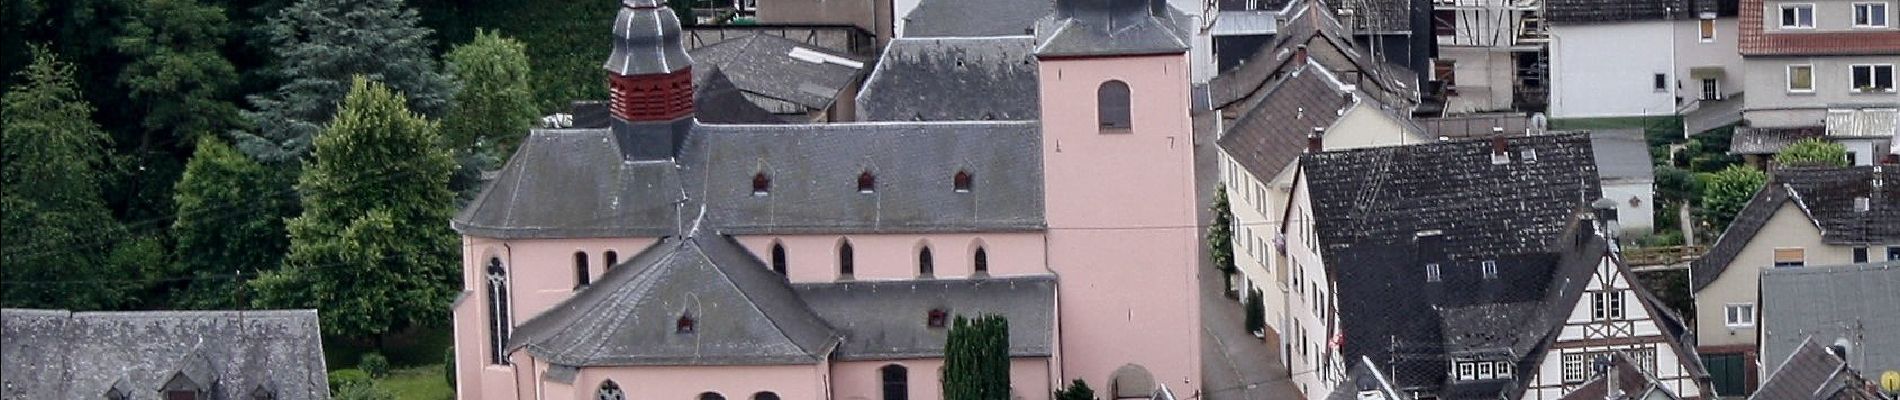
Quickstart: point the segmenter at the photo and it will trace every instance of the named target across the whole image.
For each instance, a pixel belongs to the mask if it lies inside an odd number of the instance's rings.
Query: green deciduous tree
[[[1056,390],[1054,398],[1057,400],[1095,400],[1095,395],[1093,390],[1088,386],[1084,380],[1078,378],[1073,380],[1068,387]]]
[[[201,140],[175,189],[174,200],[177,207],[172,227],[177,262],[167,276],[187,276],[205,278],[188,281],[166,283],[173,307],[187,309],[225,309],[238,307],[238,280],[209,278],[241,274],[246,276],[277,269],[288,243],[282,217],[291,198],[290,193],[279,189],[288,185],[273,182],[283,177],[253,161],[215,138]]]
[[[98,174],[109,139],[90,119],[93,109],[83,98],[73,78],[73,65],[59,61],[43,49],[34,51],[33,62],[18,74],[20,81],[0,97],[0,189],[0,230],[5,235],[0,241],[0,279],[5,306],[93,310],[119,308],[129,298],[128,283],[102,284],[88,280],[122,280],[136,282],[139,277],[113,261],[134,262],[135,258],[115,256],[112,249],[125,236],[121,225],[113,219],[102,197]]]
[[[443,119],[443,135],[454,148],[488,153],[498,157],[508,155],[533,126],[537,118],[530,76],[531,72],[525,44],[502,36],[498,32],[478,30],[475,38],[469,43],[457,46],[446,55],[448,71],[459,82],[461,90],[455,95],[448,113]]]
[[[271,94],[250,97],[257,110],[243,113],[256,130],[237,133],[240,150],[268,162],[296,161],[309,152],[321,127],[330,121],[340,101],[351,88],[350,79],[360,75],[385,84],[403,95],[408,108],[427,116],[441,116],[453,92],[453,82],[439,71],[431,54],[431,30],[418,25],[418,15],[399,0],[300,0],[271,18],[265,30],[270,45],[278,59],[278,73],[286,82]]]
[[[946,340],[943,394],[945,400],[1003,400],[1009,398],[1009,353],[1008,322],[1004,317],[997,315],[984,315],[973,319],[967,319],[962,316],[957,316]]]
[[[1707,174],[1704,183],[1701,203],[1703,220],[1711,225],[1714,232],[1719,232],[1726,228],[1735,216],[1765,184],[1767,177],[1763,172],[1744,166],[1735,165],[1713,174]]]
[[[1843,167],[1850,165],[1845,147],[1841,144],[1814,138],[1808,138],[1796,142],[1774,156],[1774,162],[1779,166],[1797,167],[1820,166]]]
[[[361,339],[380,339],[384,334],[447,321],[446,310],[456,290],[457,239],[444,222],[450,218],[452,197],[447,181],[455,166],[448,152],[441,147],[436,124],[408,111],[401,96],[384,85],[358,77],[334,120],[316,140],[312,161],[306,167],[297,186],[303,205],[302,215],[287,222],[291,245],[283,269],[255,280],[260,298],[268,307],[319,307],[323,327],[328,334]]]
[[[232,127],[239,121],[237,106],[229,101],[238,77],[233,65],[220,54],[228,29],[225,11],[218,6],[202,4],[194,0],[140,0],[130,16],[124,20],[121,34],[115,41],[115,47],[132,60],[119,75],[119,82],[136,105],[143,109],[142,124],[146,131],[138,148],[147,150],[155,139],[188,144],[206,135],[215,135]]]

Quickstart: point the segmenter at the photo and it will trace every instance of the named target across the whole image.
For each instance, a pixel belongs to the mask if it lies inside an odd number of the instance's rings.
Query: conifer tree
[[[971,320],[957,315],[947,339],[945,349],[944,400],[1004,400],[1009,398],[1009,358],[1008,321],[1000,315],[983,315]]]

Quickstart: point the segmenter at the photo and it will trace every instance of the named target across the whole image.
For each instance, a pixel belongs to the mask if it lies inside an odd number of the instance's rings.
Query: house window
[[[1668,89],[1666,73],[1654,73],[1652,82],[1653,88],[1656,92],[1664,92]]]
[[[1812,65],[1801,64],[1797,65],[1789,65],[1787,68],[1787,90],[1791,92],[1811,92],[1814,90],[1813,83],[1813,69]]]
[[[972,175],[965,171],[958,171],[953,177],[953,191],[960,193],[966,193],[971,191],[972,185]]]
[[[578,251],[574,253],[575,288],[577,289],[585,287],[591,283],[591,277],[587,253]]]
[[[617,251],[611,250],[603,252],[604,263],[603,270],[611,270],[619,261]]]
[[[1527,163],[1532,163],[1536,162],[1537,158],[1535,149],[1527,148],[1521,151],[1521,160]]]
[[[1496,361],[1495,364],[1496,377],[1500,379],[1507,379],[1513,377],[1513,368],[1509,361]]]
[[[948,312],[941,308],[935,308],[928,311],[927,316],[927,327],[934,328],[943,328],[947,325],[948,319]]]
[[[848,278],[852,276],[854,272],[854,253],[852,245],[848,240],[843,240],[840,244],[838,251],[839,274],[844,278]]]
[[[1485,279],[1496,279],[1498,276],[1496,261],[1492,260],[1481,261],[1481,267],[1483,275]]]
[[[1131,128],[1130,91],[1127,83],[1117,80],[1111,80],[1101,84],[1098,89],[1097,97],[1098,103],[1098,117],[1099,127],[1102,132],[1126,132]]]
[[[934,266],[932,252],[928,247],[923,247],[918,254],[918,273],[922,276],[931,276],[934,272]]]
[[[1900,261],[1900,246],[1888,246],[1887,249],[1887,255],[1886,259],[1889,261]]]
[[[989,269],[988,266],[987,253],[985,249],[981,247],[978,247],[975,252],[973,259],[973,268],[975,273],[982,274],[987,273]]]
[[[1441,282],[1442,278],[1439,264],[1435,263],[1426,264],[1426,282]]]
[[[1477,370],[1476,379],[1484,380],[1495,379],[1496,377],[1493,370],[1494,364],[1489,362],[1479,362],[1475,364]]]
[[[1591,295],[1593,309],[1592,318],[1597,321],[1614,320],[1624,319],[1624,314],[1623,291],[1617,290],[1612,291],[1592,292]]]
[[[1716,35],[1716,27],[1715,20],[1711,18],[1703,18],[1699,20],[1699,38],[1701,42],[1713,42]]]
[[[1865,263],[1868,259],[1868,249],[1865,247],[1857,247],[1852,250],[1852,259],[1854,263]]]
[[[781,243],[774,243],[770,251],[771,266],[773,271],[785,277],[788,273],[788,261],[786,252]]]
[[[1777,267],[1799,267],[1805,264],[1804,248],[1776,248],[1773,252],[1774,261],[1773,265]]]
[[[1853,26],[1857,28],[1884,28],[1888,26],[1888,7],[1887,3],[1881,2],[1869,2],[1865,3],[1853,3],[1854,17]]]
[[[1471,362],[1458,362],[1457,365],[1458,380],[1471,380],[1475,378],[1475,365]]]
[[[1608,309],[1608,318],[1614,320],[1625,319],[1625,314],[1624,291],[1619,290],[1606,293]]]
[[[599,400],[624,400],[627,398],[619,385],[611,380],[608,380],[603,382],[597,390],[596,397]]]
[[[890,364],[880,368],[881,381],[882,385],[882,400],[907,400],[908,394],[907,369],[903,366],[896,364]]]
[[[1588,364],[1590,360],[1587,353],[1562,354],[1562,374],[1563,382],[1568,383],[1579,383],[1584,381],[1588,376]]]
[[[1802,4],[1785,4],[1781,5],[1780,27],[1784,29],[1811,29],[1814,27],[1813,22],[1813,4],[1804,3]]]
[[[1752,327],[1755,323],[1755,309],[1753,303],[1734,303],[1725,305],[1726,317],[1726,325],[1729,327]]]
[[[876,177],[871,171],[867,170],[861,172],[857,179],[857,190],[861,193],[874,193],[876,186]]]
[[[490,357],[491,364],[508,364],[505,355],[505,345],[511,330],[511,320],[509,315],[507,279],[505,270],[499,257],[491,257],[486,271],[487,275],[487,304],[489,321]]]
[[[752,194],[755,196],[765,196],[769,194],[771,183],[770,177],[765,172],[757,172],[753,178],[752,183]]]
[[[1457,11],[1448,9],[1436,9],[1432,11],[1434,36],[1452,36],[1456,34],[1457,16]]]
[[[1894,92],[1894,66],[1890,64],[1880,64],[1876,65],[1851,65],[1851,90],[1859,93],[1882,92]]]
[[[1701,100],[1720,100],[1721,96],[1721,93],[1718,79],[1710,78],[1701,80],[1702,91],[1701,96]]]

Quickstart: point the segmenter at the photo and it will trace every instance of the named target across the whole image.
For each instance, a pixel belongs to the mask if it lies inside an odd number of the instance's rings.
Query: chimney
[[[1296,47],[1293,57],[1292,64],[1295,66],[1302,66],[1306,64],[1308,60],[1308,51],[1306,45],[1300,45]]]
[[[659,0],[624,0],[621,5],[614,27],[613,49],[603,68],[609,73],[611,125],[624,159],[634,161],[666,160],[675,156],[693,126],[694,116],[692,62],[681,43],[681,27],[676,15]]]
[[[1307,138],[1307,153],[1318,153],[1323,151],[1323,141],[1322,136],[1324,132],[1324,128],[1315,126],[1317,127],[1313,127]]]
[[[1497,132],[1501,131],[1501,128],[1494,128],[1494,136],[1490,138],[1492,147],[1491,158],[1493,164],[1508,164],[1510,160],[1509,156],[1507,139]]]

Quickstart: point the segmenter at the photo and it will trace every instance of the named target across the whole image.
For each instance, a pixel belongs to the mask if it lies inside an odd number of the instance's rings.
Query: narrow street
[[[1212,265],[1207,248],[1203,245],[1201,252],[1200,278],[1203,328],[1202,348],[1203,378],[1200,398],[1210,400],[1277,400],[1300,399],[1299,393],[1287,378],[1287,368],[1279,362],[1281,356],[1278,350],[1252,335],[1243,328],[1244,315],[1241,303],[1223,294],[1222,276]],[[1195,137],[1195,157],[1197,200],[1201,207],[1197,217],[1203,233],[1213,217],[1209,207],[1219,174],[1216,146],[1212,137]]]

